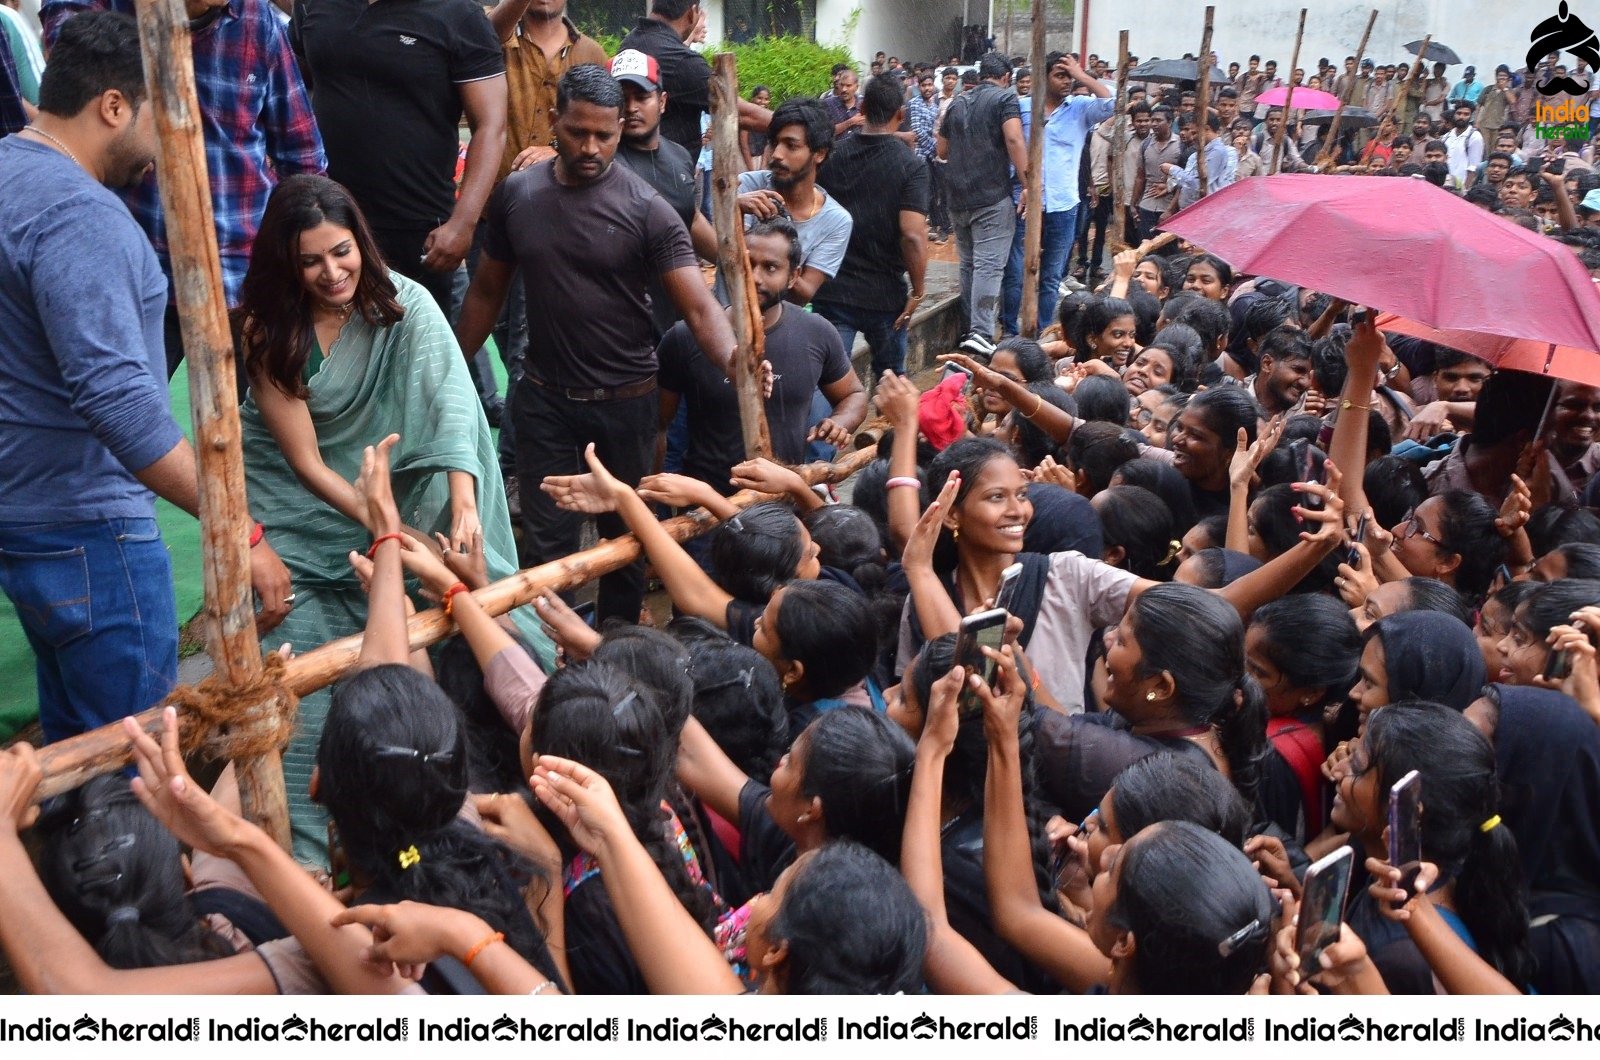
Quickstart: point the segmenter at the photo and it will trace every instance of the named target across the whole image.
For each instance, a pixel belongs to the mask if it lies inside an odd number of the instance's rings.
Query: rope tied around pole
[[[175,687],[167,702],[178,709],[182,723],[181,748],[185,757],[201,750],[218,759],[237,761],[282,754],[293,734],[299,699],[285,684],[285,659],[275,652],[264,655],[262,671],[242,686],[229,683],[221,673],[214,673],[196,685]]]

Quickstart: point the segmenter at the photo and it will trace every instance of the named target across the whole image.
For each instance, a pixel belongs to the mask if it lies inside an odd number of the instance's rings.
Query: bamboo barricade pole
[[[1405,96],[1409,94],[1414,86],[1418,85],[1423,63],[1423,58],[1431,42],[1431,32],[1423,38],[1416,58],[1402,91],[1396,91],[1394,101],[1379,118],[1396,113]],[[1418,114],[1425,98],[1426,88],[1425,83],[1417,93],[1418,103]]]
[[[742,217],[737,204],[739,175],[743,165],[738,140],[738,88],[735,55],[724,52],[716,54],[710,86],[713,138],[713,212],[718,242],[718,266],[730,299],[732,322],[737,344],[732,375],[736,391],[746,458],[771,457],[772,449],[760,379],[764,357],[764,326],[749,264]]]
[[[1197,145],[1195,158],[1198,183],[1198,199],[1208,195],[1208,181],[1206,163],[1206,135],[1209,115],[1208,109],[1211,65],[1210,56],[1215,10],[1214,6],[1208,5],[1205,10],[1202,41],[1197,64],[1196,103],[1195,109],[1196,125],[1195,133]]]
[[[1334,114],[1325,139],[1323,150],[1319,156],[1318,162],[1319,166],[1325,166],[1334,160],[1343,112],[1353,93],[1355,78],[1351,78],[1347,83]],[[1379,13],[1377,9],[1372,9],[1360,40],[1356,55],[1358,73],[1374,25]]]
[[[570,590],[636,561],[643,552],[631,534],[603,541],[589,549],[517,573],[477,590],[473,595],[488,614],[497,616],[530,602],[543,589]],[[130,759],[130,745],[120,721],[41,748],[37,754],[45,776],[34,797],[37,802],[77,787],[91,778],[121,769]],[[284,668],[284,686],[302,696],[334,682],[351,669],[359,655],[363,635],[355,634],[323,645],[289,661]],[[811,464],[797,469],[809,484],[841,482],[876,458],[875,445],[849,453],[833,464]],[[407,625],[411,650],[427,647],[452,634],[454,626],[438,607],[412,616]],[[711,529],[718,521],[702,508],[663,522],[663,526],[677,541],[687,540]],[[161,731],[161,705],[133,716],[143,729],[155,736]],[[740,508],[776,498],[747,489],[729,499]],[[187,720],[180,709],[180,721]]]
[[[1113,205],[1112,227],[1108,240],[1113,255],[1126,247],[1126,212],[1129,207],[1123,196],[1124,157],[1129,141],[1126,112],[1127,81],[1129,60],[1129,31],[1121,30],[1119,34],[1119,54],[1113,130],[1111,141],[1110,164],[1111,190]]]
[[[232,339],[227,314],[194,74],[188,14],[180,0],[137,0],[136,11],[149,96],[160,143],[159,186],[170,249],[174,293],[187,361],[197,470],[208,650],[220,674],[232,685],[245,686],[260,675],[263,665],[255,624],[250,571],[249,539],[252,523],[247,507]],[[290,837],[281,758],[276,754],[236,762],[243,814],[287,848]],[[285,704],[275,699],[259,705],[263,711],[283,710]]]
[[[1283,119],[1274,140],[1274,154],[1271,174],[1277,174],[1281,169],[1283,154],[1283,143],[1289,124],[1290,107],[1294,90],[1293,71],[1298,65],[1298,59],[1301,49],[1308,9],[1302,8],[1299,15],[1298,27],[1289,70],[1289,84],[1283,108]]]
[[[1046,48],[1046,17],[1044,0],[1032,0],[1032,29],[1031,60],[1033,72],[1028,150],[1028,171],[1025,184],[1025,213],[1023,294],[1020,309],[1020,332],[1027,337],[1036,337],[1040,324],[1038,314],[1043,204],[1042,151],[1047,117],[1044,113],[1049,73],[1044,67]]]

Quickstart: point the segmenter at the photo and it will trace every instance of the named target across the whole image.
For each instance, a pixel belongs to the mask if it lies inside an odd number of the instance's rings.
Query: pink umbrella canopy
[[[1303,86],[1297,86],[1294,91],[1293,102],[1296,109],[1333,110],[1339,106],[1340,98],[1332,93]],[[1279,86],[1260,93],[1257,97],[1257,102],[1272,106],[1284,106],[1288,97],[1288,86]]]
[[[1394,313],[1440,329],[1474,332],[1600,351],[1600,293],[1569,247],[1492,215],[1421,179],[1288,174],[1239,181],[1171,217],[1162,227],[1228,261],[1237,272],[1270,277]]]
[[[1403,334],[1433,342],[1477,357],[1499,368],[1544,375],[1600,387],[1600,352],[1549,343],[1467,331],[1437,329],[1390,313],[1380,313],[1373,322],[1379,330]]]

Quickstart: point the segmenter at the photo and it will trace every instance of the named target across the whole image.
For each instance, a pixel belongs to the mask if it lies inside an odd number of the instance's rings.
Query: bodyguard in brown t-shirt
[[[571,68],[559,81],[554,126],[557,158],[511,174],[492,195],[487,211],[483,253],[462,308],[456,335],[463,349],[476,349],[486,337],[519,268],[527,302],[530,331],[526,368],[511,404],[526,550],[532,563],[546,562],[578,550],[581,517],[561,510],[538,488],[546,476],[584,473],[583,450],[589,442],[616,477],[635,486],[654,460],[658,403],[654,331],[646,280],[657,277],[702,349],[722,366],[731,366],[735,343],[730,325],[702,279],[685,227],[670,205],[639,177],[613,162],[620,138],[623,96],[620,86],[602,66],[582,65]],[[600,579],[598,617],[637,621],[643,594],[643,566],[635,565]],[[601,536],[619,536],[627,529],[615,515],[597,518]]]

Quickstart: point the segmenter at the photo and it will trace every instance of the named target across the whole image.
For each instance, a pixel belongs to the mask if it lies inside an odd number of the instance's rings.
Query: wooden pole
[[[1326,165],[1334,159],[1343,112],[1353,93],[1355,78],[1350,78],[1347,83],[1334,114],[1324,141],[1324,146],[1319,158],[1319,165]],[[1356,55],[1357,69],[1358,73],[1374,25],[1379,13],[1377,9],[1372,9],[1360,40]]]
[[[1124,157],[1130,138],[1130,131],[1127,127],[1127,83],[1129,60],[1129,32],[1123,29],[1119,34],[1119,53],[1114,120],[1110,157],[1111,191],[1113,199],[1113,220],[1108,242],[1114,255],[1126,246],[1126,212],[1129,206],[1123,197]]]
[[[737,342],[733,371],[746,458],[771,457],[772,449],[760,379],[764,350],[764,327],[750,269],[742,218],[737,204],[739,175],[743,165],[738,140],[738,88],[735,55],[725,52],[716,54],[711,85],[713,144],[713,215],[718,238],[718,266],[730,299],[732,322]]]
[[[1205,9],[1202,40],[1197,66],[1196,104],[1195,108],[1196,130],[1196,171],[1198,179],[1198,199],[1208,195],[1208,182],[1206,165],[1205,136],[1208,126],[1209,87],[1211,67],[1210,56],[1215,10],[1214,6],[1208,5]]]
[[[231,684],[244,685],[258,676],[263,668],[251,590],[249,539],[252,523],[247,507],[233,347],[221,274],[199,106],[196,95],[188,15],[181,0],[137,0],[136,9],[149,97],[160,142],[159,185],[171,257],[173,290],[186,355],[197,467],[208,651],[219,672]],[[289,841],[287,805],[280,759],[275,756],[236,762],[243,813],[287,848]]]
[[[1403,92],[1397,91],[1395,95],[1395,102],[1390,105],[1385,114],[1394,113],[1399,106],[1404,96],[1410,94],[1414,86],[1421,84],[1419,80],[1423,63],[1423,58],[1428,47],[1431,43],[1431,32],[1424,37],[1419,49],[1416,60],[1408,76]],[[1419,112],[1425,98],[1426,86],[1422,85],[1417,94]],[[1404,134],[1409,136],[1409,131]]]
[[[1294,90],[1293,71],[1297,68],[1307,16],[1307,8],[1302,8],[1299,15],[1298,27],[1289,70],[1289,84],[1283,108],[1283,120],[1274,141],[1274,155],[1271,174],[1276,174],[1280,171],[1283,155],[1283,141],[1289,125],[1290,106]]]
[[[474,592],[475,599],[490,615],[500,615],[530,602],[539,591],[572,589],[636,561],[643,552],[631,533],[552,562],[520,571]],[[130,744],[119,722],[40,748],[38,755],[45,776],[34,797],[37,802],[76,788],[93,777],[120,770],[130,759]],[[284,684],[298,695],[305,695],[338,680],[353,667],[360,653],[361,633],[327,643],[289,661],[285,667]],[[797,469],[809,484],[841,482],[877,457],[875,445],[853,451],[833,464],[812,464]],[[454,633],[455,627],[437,607],[413,616],[407,625],[412,650],[428,647]],[[718,521],[702,508],[661,524],[675,540],[687,540],[712,528]],[[134,716],[136,721],[151,735],[160,734],[162,708],[158,706]],[[740,508],[776,498],[747,489],[729,499]]]
[[[1032,0],[1032,24],[1031,62],[1034,73],[1032,84],[1030,130],[1028,149],[1028,170],[1026,182],[1023,291],[1020,312],[1020,329],[1022,336],[1033,337],[1037,335],[1040,324],[1038,313],[1043,203],[1042,154],[1047,117],[1045,112],[1049,72],[1044,69],[1046,50],[1046,14],[1044,0]]]
[[[1004,49],[1008,59],[1012,54],[1012,34],[1014,18],[1015,0],[1003,0],[1006,4],[1006,10],[1004,26]]]

